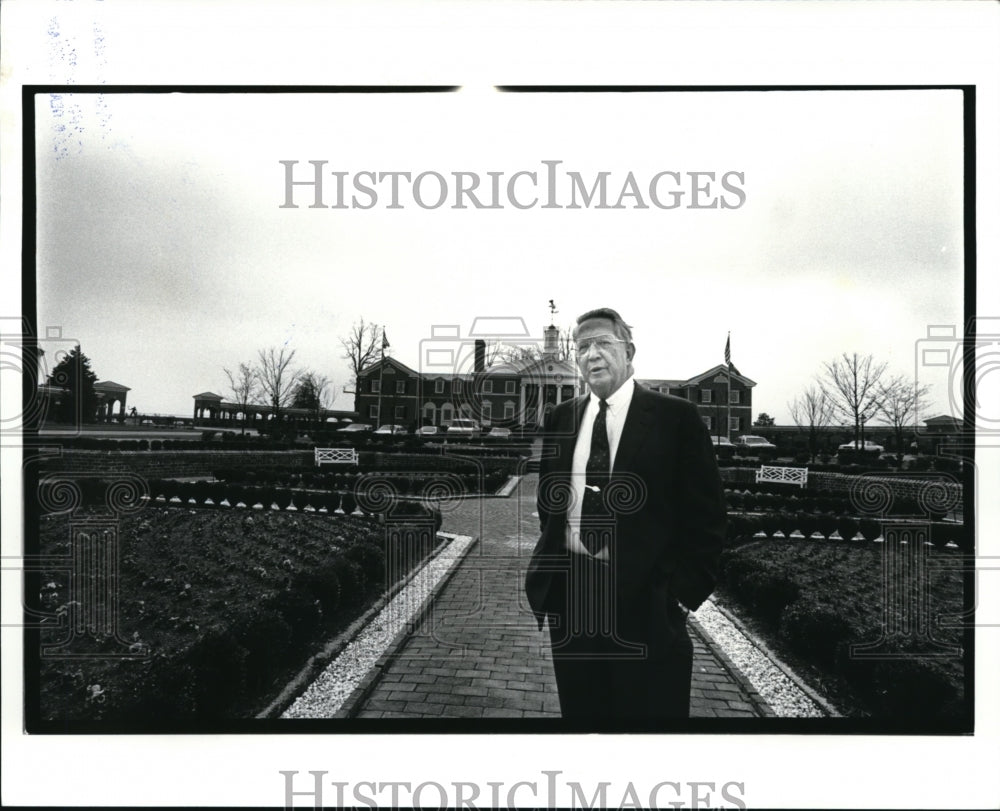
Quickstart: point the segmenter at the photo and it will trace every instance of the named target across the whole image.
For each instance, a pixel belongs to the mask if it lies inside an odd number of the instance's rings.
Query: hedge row
[[[261,438],[257,439],[227,439],[211,441],[192,439],[100,439],[86,436],[67,438],[44,438],[67,448],[86,450],[115,451],[219,450],[266,451],[301,450],[309,447],[299,444],[284,442],[277,442]]]
[[[372,485],[391,488],[397,494],[423,495],[463,495],[471,493],[493,493],[507,480],[507,475],[499,471],[492,471],[482,476],[474,473],[386,473],[374,471],[369,473],[315,473],[273,472],[245,473],[236,469],[219,469],[214,472],[215,478],[231,484],[242,484],[246,486],[275,485],[295,488],[300,487],[328,490],[351,490],[357,493],[364,492]]]
[[[917,517],[938,520],[944,519],[946,512],[931,510],[921,504],[916,498],[899,497],[880,505],[875,503],[870,509],[863,509],[864,505],[855,503],[852,499],[834,495],[820,491],[814,491],[815,495],[782,494],[763,492],[755,493],[737,490],[725,490],[726,503],[730,510],[755,511],[774,509],[822,514],[844,514],[866,512],[883,517]]]
[[[761,533],[770,538],[779,537],[790,538],[794,532],[800,532],[804,539],[815,539],[852,541],[860,538],[867,542],[873,542],[884,534],[884,524],[874,519],[861,519],[848,515],[815,515],[806,513],[776,512],[757,516],[730,515],[727,530],[727,539],[734,544],[749,541]],[[941,550],[952,544],[964,551],[972,550],[972,537],[961,524],[935,523],[931,525],[930,541]]]
[[[358,510],[370,516],[378,514],[433,516],[438,529],[441,523],[440,510],[420,502],[386,498],[381,494],[368,499],[360,498],[353,492],[323,492],[275,487],[250,487],[220,482],[180,482],[169,480],[149,482],[149,494],[152,499],[161,498],[168,502],[176,497],[184,505],[205,506],[226,506],[221,502],[227,502],[230,508],[238,508],[241,503],[246,509],[259,506],[263,509],[286,510],[293,506],[300,511],[325,511],[330,514],[339,510],[346,514],[351,514]]]
[[[825,472],[830,473],[841,473],[854,475],[900,470],[895,458],[890,454],[883,458],[861,458],[857,460],[840,459],[836,462],[811,462],[808,454],[801,454],[793,458],[791,465],[807,467],[811,473]],[[955,473],[961,471],[961,460],[951,457],[931,456],[922,456],[906,461],[905,471],[924,472],[931,471]],[[768,464],[767,461],[735,457],[731,459],[720,459],[720,467],[735,469],[749,468],[758,470],[762,464]]]

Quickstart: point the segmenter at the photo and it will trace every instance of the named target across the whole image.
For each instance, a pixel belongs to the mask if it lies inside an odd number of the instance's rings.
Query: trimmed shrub
[[[837,523],[837,530],[843,540],[848,541],[852,540],[859,530],[859,520],[848,516],[844,516],[839,519]]]
[[[821,514],[817,517],[818,529],[825,539],[830,539],[833,533],[837,530],[838,524],[837,518],[831,515]]]
[[[333,565],[340,585],[340,606],[353,604],[363,599],[366,588],[365,576],[364,572],[359,564],[345,556],[337,557]]]
[[[274,493],[274,501],[279,510],[286,510],[292,504],[292,490],[285,488],[277,488]]]
[[[332,616],[340,606],[341,586],[336,561],[331,561],[320,566],[311,572],[303,576],[302,580],[306,588],[319,599],[324,616]]]
[[[292,637],[291,641],[294,646],[299,646],[307,642],[318,627],[322,618],[322,602],[302,579],[297,578],[291,589],[279,593],[271,605],[291,628]]]
[[[192,483],[191,493],[195,500],[199,505],[203,504],[208,497],[209,493],[209,482],[202,480]]]
[[[874,519],[868,518],[864,518],[859,521],[859,529],[862,535],[867,542],[873,542],[882,534],[882,527],[880,522]]]
[[[353,546],[346,550],[345,557],[359,565],[364,575],[366,584],[373,586],[384,584],[386,571],[386,556],[383,550],[375,545],[362,543]]]
[[[342,495],[341,504],[341,508],[345,514],[349,515],[353,513],[357,507],[357,501],[352,492],[347,492]]]
[[[777,626],[784,608],[799,597],[799,586],[783,574],[764,570],[758,570],[749,572],[744,581],[744,589],[757,616],[766,622]]]
[[[785,608],[779,623],[779,634],[794,651],[812,660],[830,667],[835,665],[839,650],[850,639],[851,631],[849,623],[843,619],[842,614],[827,606],[806,604],[797,600]]]
[[[276,610],[265,609],[241,621],[234,633],[235,637],[247,651],[246,666],[246,675],[248,687],[255,692],[259,692],[269,684],[284,658],[289,653],[292,629]]]
[[[797,517],[798,529],[807,540],[819,529],[819,521],[818,517],[808,513],[800,513]]]
[[[187,657],[193,673],[193,686],[192,690],[196,714],[200,717],[212,718],[231,717],[232,711],[240,701],[246,689],[246,663],[248,652],[229,631],[210,631],[191,648]]]

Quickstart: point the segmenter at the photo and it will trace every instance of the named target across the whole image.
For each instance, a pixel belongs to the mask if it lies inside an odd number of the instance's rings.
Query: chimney
[[[559,331],[556,326],[551,324],[544,329],[544,333],[543,356],[548,357],[555,357],[558,352],[558,347]]]
[[[485,340],[477,339],[474,345],[474,371],[477,375],[483,373],[485,369],[485,357],[486,345]]]

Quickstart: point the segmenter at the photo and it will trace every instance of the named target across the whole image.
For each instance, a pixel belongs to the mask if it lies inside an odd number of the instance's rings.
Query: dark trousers
[[[611,566],[586,556],[572,554],[568,576],[553,583],[560,610],[547,616],[562,717],[567,719],[604,721],[676,719],[688,717],[689,711],[693,650],[683,610],[673,600],[662,616],[650,616],[656,609],[655,601],[641,595],[617,594]]]

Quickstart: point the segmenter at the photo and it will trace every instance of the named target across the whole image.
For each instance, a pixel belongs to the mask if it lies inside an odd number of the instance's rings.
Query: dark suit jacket
[[[609,488],[620,486],[621,508],[614,512],[616,539],[614,569],[619,595],[637,612],[648,615],[644,641],[656,638],[667,623],[666,613],[677,611],[676,600],[693,611],[713,592],[716,566],[725,535],[726,513],[723,490],[709,433],[694,405],[682,399],[657,393],[636,384],[615,458]],[[587,400],[586,396],[563,403],[551,412],[546,422],[539,479],[538,508],[542,530],[524,581],[528,599],[541,628],[546,614],[560,612],[561,606],[555,604],[553,580],[566,572],[569,558],[565,548],[566,505],[574,449],[580,422]]]

